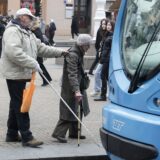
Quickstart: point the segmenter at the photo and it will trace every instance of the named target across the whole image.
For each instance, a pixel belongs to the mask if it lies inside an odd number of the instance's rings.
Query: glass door
[[[8,3],[8,0],[0,0],[0,15],[2,16],[6,16],[8,14],[7,12],[8,8],[7,10]]]
[[[91,0],[75,0],[74,3],[74,15],[76,15],[78,19],[79,25],[79,32],[82,33],[88,33],[90,32],[91,22]]]

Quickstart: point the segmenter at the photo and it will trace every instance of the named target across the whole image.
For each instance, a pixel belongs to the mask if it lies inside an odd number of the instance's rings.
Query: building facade
[[[57,28],[56,35],[63,36],[61,35],[66,36],[71,35],[71,26],[72,16],[76,14],[78,18],[79,24],[79,29],[80,33],[88,33],[92,35],[93,35],[94,25],[94,20],[96,9],[96,1],[94,0],[13,0],[0,0],[0,14],[3,15],[15,15],[16,11],[21,7],[28,7],[31,11],[31,12],[37,16],[41,16],[44,20],[46,24],[49,24],[51,18],[55,21]],[[115,2],[120,3],[119,0],[115,0],[112,2],[117,3]],[[108,15],[108,11],[106,12],[107,14],[105,15]],[[114,10],[114,9],[115,8],[111,9]]]

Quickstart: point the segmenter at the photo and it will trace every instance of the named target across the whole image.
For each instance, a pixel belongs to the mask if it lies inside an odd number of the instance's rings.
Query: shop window
[[[40,16],[41,14],[41,4],[40,0],[21,0],[21,8],[28,8],[32,13],[33,14],[36,16]]]
[[[0,0],[0,15],[6,16],[8,13],[7,14],[7,9],[8,1],[6,0]]]

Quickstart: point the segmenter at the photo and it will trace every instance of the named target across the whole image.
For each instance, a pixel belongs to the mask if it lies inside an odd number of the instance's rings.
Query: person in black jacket
[[[56,31],[56,27],[55,23],[53,19],[51,19],[51,21],[49,25],[49,41],[50,45],[55,45],[55,43],[53,39],[54,39],[55,31]]]
[[[95,98],[94,100],[97,101],[106,101],[107,85],[108,78],[109,68],[110,53],[111,49],[112,41],[114,26],[114,22],[113,22],[109,20],[108,21],[106,25],[107,30],[106,34],[105,38],[106,37],[102,47],[102,51],[100,57],[100,62],[102,65],[101,77],[102,83],[101,92],[100,97]]]
[[[48,45],[48,42],[44,40],[42,32],[40,28],[40,21],[37,17],[37,20],[35,20],[32,27],[32,31],[35,35],[37,38],[41,40],[41,42],[46,43],[44,44]],[[41,70],[42,70],[44,75],[47,79],[49,82],[53,80],[52,79],[48,72],[43,63],[43,58],[41,57],[37,57],[37,60],[40,66]],[[40,74],[41,77],[43,81],[43,84],[40,86],[44,86],[48,85],[48,82],[44,79],[42,75]]]
[[[92,64],[89,70],[88,74],[93,75],[93,71],[97,64],[98,64],[99,60],[99,54],[100,44],[102,40],[103,35],[105,34],[105,31],[102,27],[102,22],[107,19],[102,19],[100,23],[100,26],[97,32],[96,37],[95,47],[96,51],[96,55],[95,59]]]
[[[74,39],[74,35],[75,33],[77,37],[79,34],[79,27],[78,20],[77,16],[73,16],[72,19],[71,25],[71,29],[72,39]]]

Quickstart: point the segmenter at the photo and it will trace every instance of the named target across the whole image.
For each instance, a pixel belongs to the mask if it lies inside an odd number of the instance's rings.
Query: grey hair
[[[80,34],[78,37],[76,42],[78,46],[89,45],[91,44],[91,40],[92,40],[91,36],[88,34]]]

